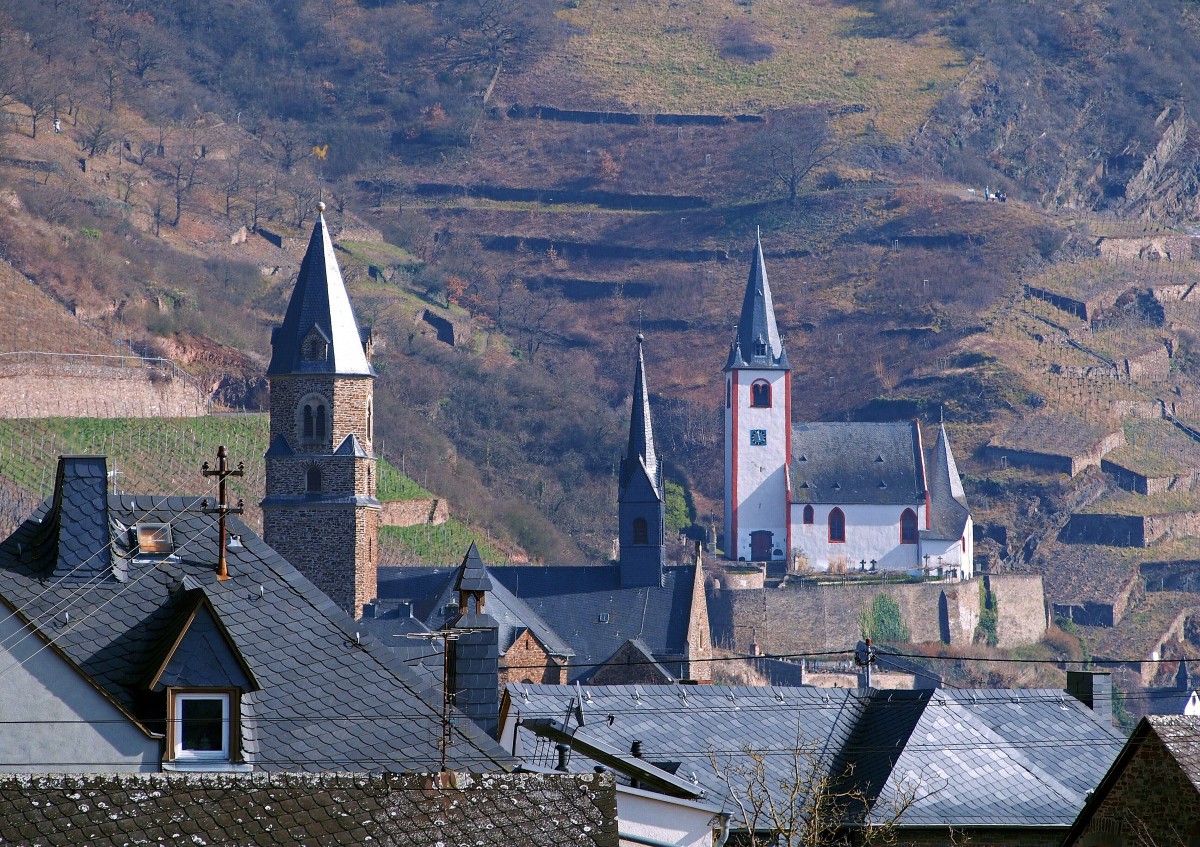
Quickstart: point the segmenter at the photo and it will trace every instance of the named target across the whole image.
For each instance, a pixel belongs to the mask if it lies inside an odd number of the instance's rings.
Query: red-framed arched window
[[[726,389],[726,408],[730,408],[731,406],[732,384],[731,380],[727,380]]]
[[[751,384],[751,406],[757,408],[770,408],[772,404],[771,389],[770,383],[765,380],[757,380]]]
[[[918,521],[916,513],[911,509],[905,509],[900,518],[900,542],[903,544],[916,544],[918,541]]]
[[[830,511],[828,519],[828,534],[830,543],[845,543],[846,537],[845,516],[841,509],[836,507]]]
[[[814,522],[814,508],[810,505],[806,505],[803,510],[803,524],[808,525],[812,525]]]

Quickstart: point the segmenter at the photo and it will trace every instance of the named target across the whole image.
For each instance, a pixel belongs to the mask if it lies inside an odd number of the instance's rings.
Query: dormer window
[[[237,692],[232,690],[170,689],[168,693],[169,754],[172,762],[181,767],[217,765],[234,761],[236,750],[236,712]]]
[[[329,340],[319,327],[314,326],[305,337],[301,347],[301,357],[304,362],[322,362],[327,361],[329,353]]]
[[[766,357],[767,353],[767,344],[760,338],[754,342],[753,349],[753,355],[756,357]]]
[[[172,555],[174,551],[170,524],[163,523],[141,523],[136,526],[136,537],[139,556],[153,556],[164,557]]]

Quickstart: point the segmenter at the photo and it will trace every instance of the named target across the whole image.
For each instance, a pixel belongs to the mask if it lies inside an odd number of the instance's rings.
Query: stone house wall
[[[1075,845],[1094,847],[1143,844],[1192,844],[1200,833],[1200,796],[1186,774],[1157,737],[1150,734],[1135,752],[1104,798],[1092,814]]]
[[[518,637],[500,659],[499,683],[501,688],[511,682],[528,682],[536,684],[567,684],[567,667],[553,658],[527,629]]]

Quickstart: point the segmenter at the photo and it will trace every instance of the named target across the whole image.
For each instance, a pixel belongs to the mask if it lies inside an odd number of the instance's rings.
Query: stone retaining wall
[[[117,367],[89,365],[60,365],[22,362],[0,365],[0,417],[196,417],[208,414],[208,398],[192,380],[149,368]]]
[[[388,526],[403,527],[419,525],[439,525],[445,523],[450,517],[448,504],[445,500],[427,498],[383,503],[380,518],[380,526]]]
[[[860,611],[871,604],[875,596],[884,593],[896,601],[913,643],[938,642],[959,645],[972,644],[982,603],[981,578],[960,582],[934,582],[917,584],[824,586],[796,585],[779,588],[709,591],[709,604],[714,643],[747,653],[753,639],[764,653],[784,653],[852,649],[860,636]],[[988,579],[997,602],[999,647],[1013,647],[1036,642],[1045,634],[1047,622],[1040,575],[992,575]]]

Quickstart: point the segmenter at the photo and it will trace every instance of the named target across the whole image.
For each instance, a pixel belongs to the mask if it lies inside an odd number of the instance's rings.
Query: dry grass
[[[0,352],[38,350],[43,351],[115,355],[130,352],[121,349],[107,336],[81,323],[60,304],[37,289],[30,281],[6,264],[0,263],[0,295],[5,305],[0,312]]]
[[[592,92],[555,105],[651,112],[759,112],[806,103],[861,104],[867,107],[860,124],[872,120],[875,128],[894,139],[906,138],[918,127],[938,99],[968,75],[961,57],[939,38],[906,40],[864,37],[856,32],[870,21],[868,12],[816,1],[759,0],[752,5],[726,0],[699,0],[686,4],[657,0],[617,4],[586,0],[577,7],[558,13],[573,34],[560,47],[520,79],[501,82],[502,95],[522,101],[534,96],[541,102],[567,91]],[[775,49],[772,58],[754,63],[724,60],[719,53],[720,38],[733,21],[748,19],[755,25],[759,39]]]

